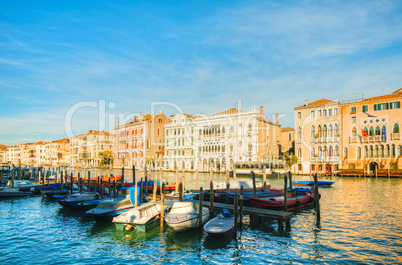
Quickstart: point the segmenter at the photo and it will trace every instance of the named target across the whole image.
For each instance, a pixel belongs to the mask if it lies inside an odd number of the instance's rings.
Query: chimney
[[[161,109],[159,112],[159,115],[162,115],[163,111]]]
[[[263,106],[260,106],[260,116],[262,120],[263,118],[263,114],[264,116],[263,110],[264,110]]]
[[[305,102],[306,103],[305,106],[308,106],[308,99],[306,99]]]
[[[276,113],[276,124],[279,124],[279,120],[278,113]]]

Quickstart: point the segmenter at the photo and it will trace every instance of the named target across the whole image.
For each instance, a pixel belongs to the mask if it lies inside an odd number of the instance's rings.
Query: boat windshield
[[[98,204],[97,208],[112,209],[114,208],[114,204],[105,202],[102,203],[102,202]]]

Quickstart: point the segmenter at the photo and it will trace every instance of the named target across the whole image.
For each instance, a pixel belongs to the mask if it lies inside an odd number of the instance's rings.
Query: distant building
[[[100,155],[100,153],[113,150],[113,134],[103,131],[89,130],[87,133],[74,136],[70,138],[69,154],[65,154],[70,159],[70,165],[74,167],[79,166],[96,167],[100,166],[101,160],[103,159]]]
[[[113,161],[115,167],[127,167],[131,168],[134,164],[138,168],[143,168],[146,162],[151,163],[156,166],[159,166],[163,157],[165,136],[164,131],[164,127],[170,120],[161,112],[157,115],[148,114],[144,116],[134,117],[134,120],[121,125],[119,121],[114,129]]]

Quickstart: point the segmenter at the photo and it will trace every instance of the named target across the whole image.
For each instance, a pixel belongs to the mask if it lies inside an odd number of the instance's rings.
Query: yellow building
[[[343,133],[342,136],[342,144],[343,148],[342,157],[342,167],[345,169],[364,169],[366,174],[376,174],[379,169],[384,174],[384,170],[402,168],[402,144],[400,130],[402,123],[402,112],[401,108],[402,92],[402,88],[390,94],[379,96],[351,102],[343,103],[341,109]]]

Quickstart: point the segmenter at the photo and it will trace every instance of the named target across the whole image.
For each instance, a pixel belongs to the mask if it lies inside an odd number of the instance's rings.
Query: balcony
[[[335,136],[337,137],[334,137],[334,142],[339,143],[339,136]]]
[[[394,140],[400,140],[400,133],[392,133],[391,135],[391,139]]]
[[[385,137],[382,135],[376,135],[378,136],[374,136],[362,137],[361,138],[362,143],[370,143],[381,142],[385,142]]]
[[[316,139],[317,138],[310,138],[310,143],[315,143]]]
[[[323,137],[322,139],[322,143],[326,143],[327,141],[327,137]]]
[[[310,157],[310,163],[316,163],[317,161],[317,157]]]
[[[349,137],[349,142],[352,143],[357,143],[357,136],[351,136],[353,137]]]
[[[300,143],[301,145],[302,141],[301,139],[297,139],[296,141],[299,145]]]

